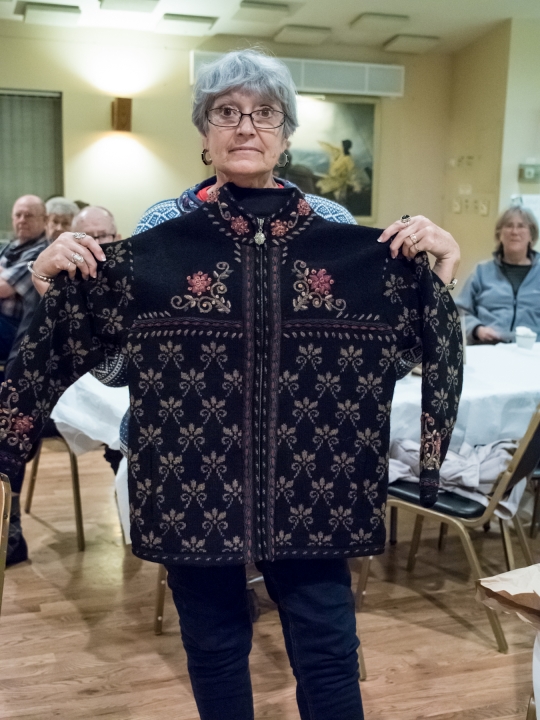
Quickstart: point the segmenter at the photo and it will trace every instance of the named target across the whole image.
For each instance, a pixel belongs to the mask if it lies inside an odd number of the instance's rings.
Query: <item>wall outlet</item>
[[[525,183],[540,183],[540,165],[534,164],[523,164],[519,165],[518,180]]]

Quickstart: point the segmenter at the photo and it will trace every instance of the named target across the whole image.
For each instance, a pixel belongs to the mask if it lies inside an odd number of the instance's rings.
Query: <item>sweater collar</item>
[[[216,176],[213,176],[191,187],[185,191],[176,199],[176,203],[181,213],[190,212],[200,207],[204,203],[198,198],[197,194],[202,188],[211,186],[215,184],[217,180]],[[287,180],[279,178],[279,182],[286,188],[296,187],[294,184]]]
[[[276,245],[282,245],[291,240],[310,225],[315,215],[313,211],[301,192],[296,186],[289,184],[280,190],[283,200],[275,212],[258,216],[247,210],[235,197],[235,184],[228,183],[208,195],[208,201],[202,204],[201,208],[224,235],[237,243],[251,245],[262,245],[267,242]],[[254,195],[258,192],[264,193],[264,191],[253,190]]]

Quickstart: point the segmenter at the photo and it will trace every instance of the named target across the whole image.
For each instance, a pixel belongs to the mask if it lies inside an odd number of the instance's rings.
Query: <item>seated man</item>
[[[74,217],[71,229],[74,232],[83,232],[92,237],[100,244],[111,242],[122,239],[117,230],[114,217],[110,211],[103,207],[90,205],[84,208]]]
[[[79,211],[79,207],[73,202],[64,197],[57,196],[50,199],[46,202],[46,210],[47,214],[46,225],[46,233],[48,241],[52,242],[64,232],[71,230],[73,218]]]
[[[47,245],[45,230],[46,213],[43,201],[35,195],[26,195],[16,200],[12,212],[12,221],[15,238],[0,251],[0,360],[7,360],[16,335],[19,324],[29,304],[36,300],[36,294],[27,265],[29,261],[34,260]]]

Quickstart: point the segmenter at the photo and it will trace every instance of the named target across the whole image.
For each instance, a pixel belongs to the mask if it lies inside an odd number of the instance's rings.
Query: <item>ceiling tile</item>
[[[418,54],[423,53],[433,49],[440,43],[440,38],[433,36],[409,35],[401,34],[394,37],[384,44],[383,49],[388,52]]]
[[[378,13],[363,13],[350,23],[350,29],[356,32],[368,35],[372,33],[390,35],[396,32],[410,21],[410,17],[406,15],[402,15]]]
[[[268,22],[277,22],[288,16],[290,13],[289,5],[284,3],[261,2],[258,0],[243,0],[240,5],[238,11],[234,14],[232,19],[243,21]]]
[[[285,25],[274,37],[274,41],[281,43],[295,44],[312,45],[320,44],[326,40],[331,34],[331,28],[325,27],[318,27],[298,25]]]
[[[74,26],[78,24],[81,12],[78,6],[72,6],[36,3],[27,3],[24,12],[24,22],[32,24],[38,24],[62,26]]]
[[[186,15],[165,14],[155,28],[157,32],[190,36],[204,36],[209,34],[216,21],[215,17],[206,17]]]
[[[101,0],[101,9],[106,11],[108,10],[138,12],[152,12],[157,6],[159,0]]]

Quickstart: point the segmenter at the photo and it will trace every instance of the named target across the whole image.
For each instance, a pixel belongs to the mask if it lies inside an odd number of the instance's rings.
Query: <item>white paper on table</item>
[[[128,494],[128,474],[127,459],[124,457],[121,461],[115,479],[116,500],[125,544],[131,544],[130,531],[129,497]]]
[[[129,393],[127,387],[113,388],[103,385],[88,372],[66,390],[52,411],[51,416],[72,451],[77,455],[87,452],[105,444],[114,449],[120,449],[119,434],[121,420],[129,405]]]

